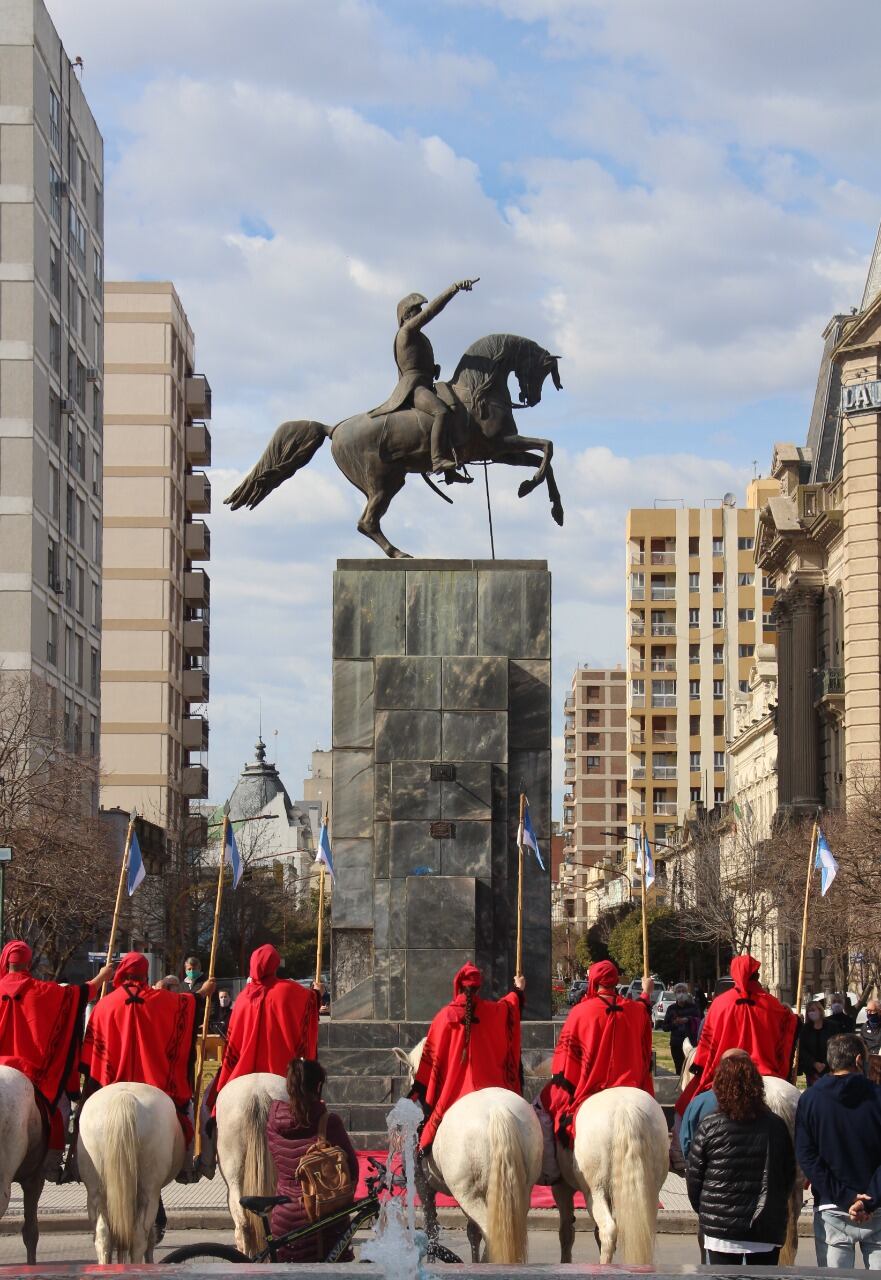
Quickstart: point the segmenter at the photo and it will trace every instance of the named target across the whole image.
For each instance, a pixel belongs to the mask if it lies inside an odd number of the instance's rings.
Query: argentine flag
[[[144,880],[146,876],[146,871],[136,832],[133,826],[132,828],[129,849],[129,858],[127,872],[127,892],[130,897]]]
[[[654,861],[647,832],[643,833],[639,842],[636,865],[638,870],[642,870],[644,858],[645,868],[645,881],[646,889],[650,889],[655,879]]]
[[[224,861],[232,870],[232,885],[233,889],[237,888],[241,880],[243,872],[243,862],[236,841],[232,823],[227,821],[224,848]]]
[[[839,868],[838,864],[831,851],[822,830],[818,830],[815,864],[815,869],[821,869],[821,896],[824,896],[834,880]]]
[[[524,816],[518,832],[518,845],[523,848],[528,848],[533,851],[540,868],[545,871],[545,865],[542,859],[536,835],[532,824],[528,800],[524,796]]]
[[[335,877],[333,861],[326,818],[322,823],[317,853],[314,862],[319,864],[323,864],[331,878],[335,884]]]

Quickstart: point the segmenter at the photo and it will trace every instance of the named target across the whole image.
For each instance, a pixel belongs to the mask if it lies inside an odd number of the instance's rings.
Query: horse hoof
[[[518,497],[523,498],[533,491],[533,484],[528,480],[522,482],[518,489]]]
[[[551,511],[552,517],[557,524],[562,527],[564,523],[564,512],[562,506],[558,504],[554,504]]]
[[[393,547],[386,553],[389,558],[414,558],[411,554],[394,547]]]

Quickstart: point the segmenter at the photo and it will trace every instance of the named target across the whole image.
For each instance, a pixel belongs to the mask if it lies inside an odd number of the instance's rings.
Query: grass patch
[[[657,1070],[665,1070],[675,1075],[673,1062],[670,1050],[670,1034],[662,1031],[653,1031],[652,1036],[653,1047],[656,1057]]]

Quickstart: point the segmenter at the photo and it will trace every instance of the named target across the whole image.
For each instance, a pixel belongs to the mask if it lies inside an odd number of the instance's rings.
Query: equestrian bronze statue
[[[286,422],[278,427],[258,463],[225,500],[234,510],[246,506],[253,509],[275,488],[307,464],[328,438],[333,458],[342,473],[368,500],[356,527],[392,558],[407,555],[387,541],[379,522],[409,474],[419,474],[444,498],[431,479],[432,471],[442,475],[446,483],[471,480],[463,468],[470,462],[492,462],[537,469],[517,490],[521,498],[546,482],[553,520],[563,525],[563,509],[552,466],[553,446],[549,439],[519,435],[513,409],[539,404],[545,379],[550,374],[555,387],[562,390],[557,358],[529,339],[507,334],[492,334],[474,343],[461,357],[450,382],[439,382],[432,346],[422,329],[461,290],[470,290],[477,280],[465,280],[451,286],[430,303],[421,294],[410,294],[398,304],[398,330],[393,347],[399,383],[384,405],[331,426],[308,420]],[[512,403],[507,380],[513,372],[519,385],[519,406]]]

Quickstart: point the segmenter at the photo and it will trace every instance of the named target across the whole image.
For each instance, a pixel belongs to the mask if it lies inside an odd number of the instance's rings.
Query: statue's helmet
[[[415,307],[420,306],[427,303],[428,299],[423,295],[414,292],[403,298],[397,305],[397,318],[398,326],[401,326],[409,311]]]

